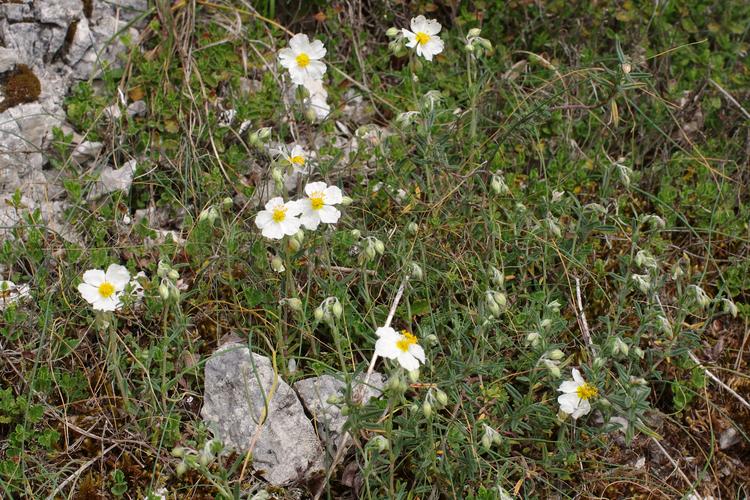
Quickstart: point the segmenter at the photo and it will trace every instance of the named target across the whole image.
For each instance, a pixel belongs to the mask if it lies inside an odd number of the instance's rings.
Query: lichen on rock
[[[27,66],[23,64],[19,64],[11,71],[4,74],[0,75],[0,95],[2,95],[2,101],[0,101],[0,113],[5,111],[10,108],[19,104],[29,103],[37,101],[41,93],[41,85],[40,81],[31,69]]]

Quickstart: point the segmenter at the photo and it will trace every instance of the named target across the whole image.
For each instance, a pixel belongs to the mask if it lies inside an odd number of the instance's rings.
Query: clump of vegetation
[[[339,456],[324,483],[300,486],[332,497],[485,499],[574,497],[746,497],[750,460],[750,333],[750,200],[747,183],[750,70],[747,35],[750,4],[736,0],[718,9],[713,1],[596,3],[570,2],[443,3],[371,2],[372,10],[357,12],[337,2],[306,2],[275,17],[276,1],[255,13],[242,1],[158,3],[140,46],[133,46],[125,68],[105,71],[101,87],[82,81],[67,98],[66,113],[80,134],[111,144],[111,158],[137,158],[138,169],[132,189],[87,202],[88,179],[66,178],[70,221],[81,241],[63,243],[31,214],[0,247],[0,263],[7,272],[6,297],[26,285],[32,297],[7,305],[0,318],[0,339],[7,355],[0,363],[0,439],[0,486],[6,496],[93,495],[221,498],[262,490],[256,498],[292,496],[293,488],[269,488],[252,473],[252,458],[224,450],[201,421],[204,362],[229,338],[273,357],[280,377],[289,382],[329,372],[350,380],[376,369],[389,376],[384,395],[360,406],[347,394],[333,400],[347,416],[349,451]],[[112,113],[125,96],[144,103],[145,114]]]
[[[0,82],[1,94],[4,98],[0,105],[0,113],[19,104],[34,102],[38,99],[41,92],[41,84],[38,78],[28,66],[23,64],[19,64],[12,70],[0,76]]]

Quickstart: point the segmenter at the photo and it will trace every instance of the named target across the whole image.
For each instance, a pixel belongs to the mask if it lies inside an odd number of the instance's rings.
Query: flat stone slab
[[[323,451],[312,424],[306,415],[303,407],[294,390],[275,373],[269,358],[253,353],[243,344],[231,343],[218,349],[205,364],[204,405],[200,413],[219,440],[227,447],[244,453],[252,448],[253,466],[266,480],[275,485],[284,485],[313,475],[324,470]]]

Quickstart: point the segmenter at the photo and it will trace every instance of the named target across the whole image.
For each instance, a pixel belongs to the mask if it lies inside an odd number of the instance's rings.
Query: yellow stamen
[[[423,32],[417,32],[416,35],[416,41],[421,45],[425,45],[431,38],[431,36]]]
[[[273,211],[272,218],[274,222],[279,223],[285,220],[286,217],[287,207],[282,205],[283,206],[278,206],[273,208]]]
[[[584,383],[577,388],[576,391],[577,394],[580,399],[587,400],[597,396],[598,394],[598,389],[590,384],[588,383]]]
[[[300,165],[298,166],[303,166],[305,163],[305,159],[303,156],[299,155],[297,156],[291,157],[289,161],[293,164]]]
[[[296,61],[298,65],[300,68],[304,68],[309,65],[310,61],[310,57],[305,53],[300,53],[300,54],[296,56]]]
[[[105,298],[109,298],[115,291],[115,287],[110,283],[105,281],[98,287],[98,291],[101,297]]]
[[[408,352],[410,346],[417,344],[417,338],[412,334],[403,329],[401,338],[395,343],[398,349],[404,352]]]
[[[324,205],[324,199],[323,201],[324,196],[323,193],[319,192],[314,192],[310,197],[311,205],[314,210],[320,210]]]

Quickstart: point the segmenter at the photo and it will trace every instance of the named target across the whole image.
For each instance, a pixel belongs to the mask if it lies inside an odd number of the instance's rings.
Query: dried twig
[[[715,81],[712,78],[707,81],[714,86],[727,100],[738,108],[747,119],[750,119],[750,113],[746,110],[744,108],[736,99],[719,84]]]
[[[574,306],[584,340],[592,355],[594,354],[594,348],[582,301],[581,292],[580,281],[579,277],[575,277],[576,288],[577,310]]]
[[[652,440],[663,454],[666,457],[688,486],[692,486],[692,482],[685,474],[681,469],[677,463],[666,450],[659,442],[658,440],[652,437]]]

